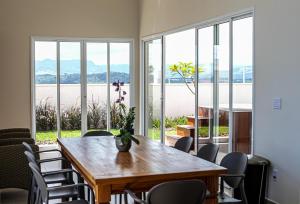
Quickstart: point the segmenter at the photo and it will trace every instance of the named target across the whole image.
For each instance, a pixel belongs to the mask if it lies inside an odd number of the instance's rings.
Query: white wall
[[[254,153],[267,157],[272,161],[273,167],[278,169],[278,178],[277,182],[270,181],[268,197],[277,202],[283,204],[300,204],[300,161],[299,157],[300,153],[300,139],[298,127],[299,125],[299,107],[300,94],[297,88],[300,87],[299,49],[300,45],[300,28],[299,23],[300,15],[299,11],[300,7],[300,0],[245,0],[241,1],[231,0],[226,0],[222,1],[216,0],[142,0],[140,7],[141,12],[140,31],[141,36],[147,36],[210,19],[249,8],[254,6],[255,12],[255,96],[254,104],[255,108],[254,129]],[[282,111],[273,111],[271,106],[273,97],[282,97]]]
[[[30,65],[30,36],[66,37],[101,38],[131,38],[135,40],[135,71],[137,74],[135,80],[138,85],[139,45],[139,0],[0,0],[0,92],[1,96],[0,105],[0,128],[17,127],[31,127],[31,101],[30,74],[31,70]],[[139,90],[139,86],[135,86],[136,94]]]

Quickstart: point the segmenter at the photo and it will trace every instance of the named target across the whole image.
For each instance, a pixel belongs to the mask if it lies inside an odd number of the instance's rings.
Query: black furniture
[[[94,204],[95,200],[93,191],[89,185],[82,183],[69,185],[50,187],[47,186],[43,177],[35,164],[30,162],[29,165],[31,169],[35,179],[38,188],[37,189],[37,203],[43,203],[48,204],[50,200],[54,199],[69,198],[74,198],[76,197],[77,199],[72,201],[62,202],[65,204],[88,204],[88,201],[84,200],[81,200],[78,193],[79,188],[87,187],[90,191],[88,192],[91,196],[91,201],[90,203]]]
[[[40,168],[40,164],[46,162],[58,161],[54,158],[49,161],[50,160],[36,160],[35,155],[28,151],[25,151],[24,153],[28,161],[28,164],[31,163],[33,164],[36,170],[38,170],[43,177],[46,184],[59,184],[63,185],[70,184],[74,184],[73,179],[73,174],[74,172],[77,176],[78,182],[82,182],[83,184],[83,180],[81,177],[79,173],[72,169],[62,169],[54,171],[42,172]],[[37,197],[36,191],[37,187],[36,186],[36,182],[34,178],[33,177],[31,183],[31,187],[29,190],[28,199],[28,203],[32,204],[36,201]],[[76,197],[79,192],[83,195],[83,190],[81,189],[82,190],[76,192]],[[64,197],[65,193],[64,192],[60,192],[60,196]]]
[[[219,150],[219,146],[215,144],[211,143],[207,144],[200,148],[200,149],[197,154],[197,157],[201,158],[210,162],[215,163],[217,155]]]
[[[206,193],[206,186],[203,181],[199,180],[185,180],[181,181],[176,181],[166,182],[153,187],[149,192],[147,196],[146,200],[142,200],[137,197],[132,191],[128,190],[125,191],[129,196],[133,198],[136,203],[149,204],[201,204],[204,202]]]
[[[271,164],[269,160],[260,156],[256,155],[248,155],[248,161],[247,168],[245,174],[244,184],[245,186],[245,192],[247,197],[248,203],[263,204],[265,203],[265,199],[267,180],[268,176],[269,168]],[[239,198],[241,198],[241,194],[238,190],[234,190],[234,197]]]
[[[86,132],[83,136],[83,137],[94,136],[112,136],[114,135],[110,132],[102,130],[98,130],[96,131],[92,131]]]
[[[188,153],[190,151],[192,143],[193,143],[193,138],[191,137],[183,137],[178,140],[177,141],[174,146],[174,148],[175,148],[181,151]]]
[[[239,203],[248,204],[244,186],[244,179],[245,175],[244,175],[247,165],[247,163],[248,159],[246,154],[239,152],[232,152],[228,154],[221,160],[220,166],[227,168],[227,174],[221,175],[221,178],[220,193],[218,197],[218,203],[226,204],[231,203]],[[234,198],[225,194],[224,189],[224,181],[230,187],[234,189],[239,189],[239,190],[241,194],[241,200],[236,198]]]

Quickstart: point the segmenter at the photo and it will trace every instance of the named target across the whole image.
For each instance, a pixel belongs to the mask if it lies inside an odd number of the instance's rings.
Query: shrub
[[[44,99],[46,100],[41,100],[39,104],[36,107],[36,128],[38,131],[47,130],[55,130],[56,128],[56,111],[55,107],[48,103],[48,98]]]
[[[88,129],[101,129],[106,128],[107,124],[107,116],[106,111],[106,107],[105,103],[104,106],[100,106],[100,104],[92,99],[92,103],[88,106],[88,112],[87,117]]]
[[[76,105],[74,105],[70,107],[62,112],[61,121],[63,131],[64,130],[80,130],[81,128],[81,108]]]
[[[161,125],[160,120],[161,119],[152,119],[152,127],[155,128],[160,128]]]

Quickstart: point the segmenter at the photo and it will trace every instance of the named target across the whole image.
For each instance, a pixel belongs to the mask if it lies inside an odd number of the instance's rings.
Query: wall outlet
[[[274,182],[277,182],[278,178],[278,169],[273,169],[272,174],[272,178]]]
[[[281,98],[273,98],[272,105],[273,110],[281,110]]]

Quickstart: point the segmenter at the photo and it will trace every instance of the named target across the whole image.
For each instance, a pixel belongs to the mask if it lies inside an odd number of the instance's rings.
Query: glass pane
[[[52,143],[56,141],[57,135],[57,107],[56,103],[57,99],[57,88],[56,83],[57,79],[56,58],[56,42],[36,41],[35,44],[35,89],[36,119],[36,140],[38,144],[48,143]]]
[[[114,134],[119,134],[118,126],[120,118],[119,119],[118,113],[120,105],[125,106],[127,110],[129,109],[130,95],[130,43],[110,43],[110,83],[111,81],[110,90],[110,94],[111,110],[110,114],[111,122],[110,126],[112,127],[110,131]]]
[[[223,24],[217,25],[218,33],[219,33],[218,37],[217,54],[216,53],[217,59],[217,67],[218,73],[217,78],[218,94],[217,115],[215,123],[215,133],[214,137],[215,141],[214,142],[219,144],[220,148],[218,159],[222,158],[228,151],[229,129],[229,58],[229,23],[225,23]],[[223,153],[223,155],[220,154]]]
[[[107,130],[107,43],[86,43],[87,69],[87,126],[88,130],[92,130],[96,129]]]
[[[61,137],[81,137],[81,92],[80,77],[81,73],[80,44],[79,42],[60,42],[60,103],[61,125]]]
[[[253,55],[253,21],[252,17],[242,19],[233,21],[233,137],[233,151],[239,151],[247,153],[251,153],[251,145],[252,123],[252,88],[253,82],[252,78],[253,74],[253,67],[252,63]]]
[[[161,129],[161,96],[162,96],[161,92],[162,62],[162,44],[161,39],[157,39],[146,43],[145,50],[145,73],[147,78],[146,81],[147,82],[146,89],[147,96],[146,97],[146,119],[147,123],[146,126],[147,136],[153,140],[160,141]]]
[[[214,77],[213,72],[213,66],[214,60],[213,56],[214,52],[214,26],[199,29],[198,34],[198,62],[199,66],[198,73],[199,71],[198,90],[198,119],[200,143],[207,143],[210,136],[211,139],[213,133],[213,87],[214,89],[213,80]]]
[[[194,132],[195,92],[195,53],[195,29],[192,29],[169,35],[166,36],[166,56],[165,85],[165,140],[167,145],[173,145],[181,137],[194,137]]]

